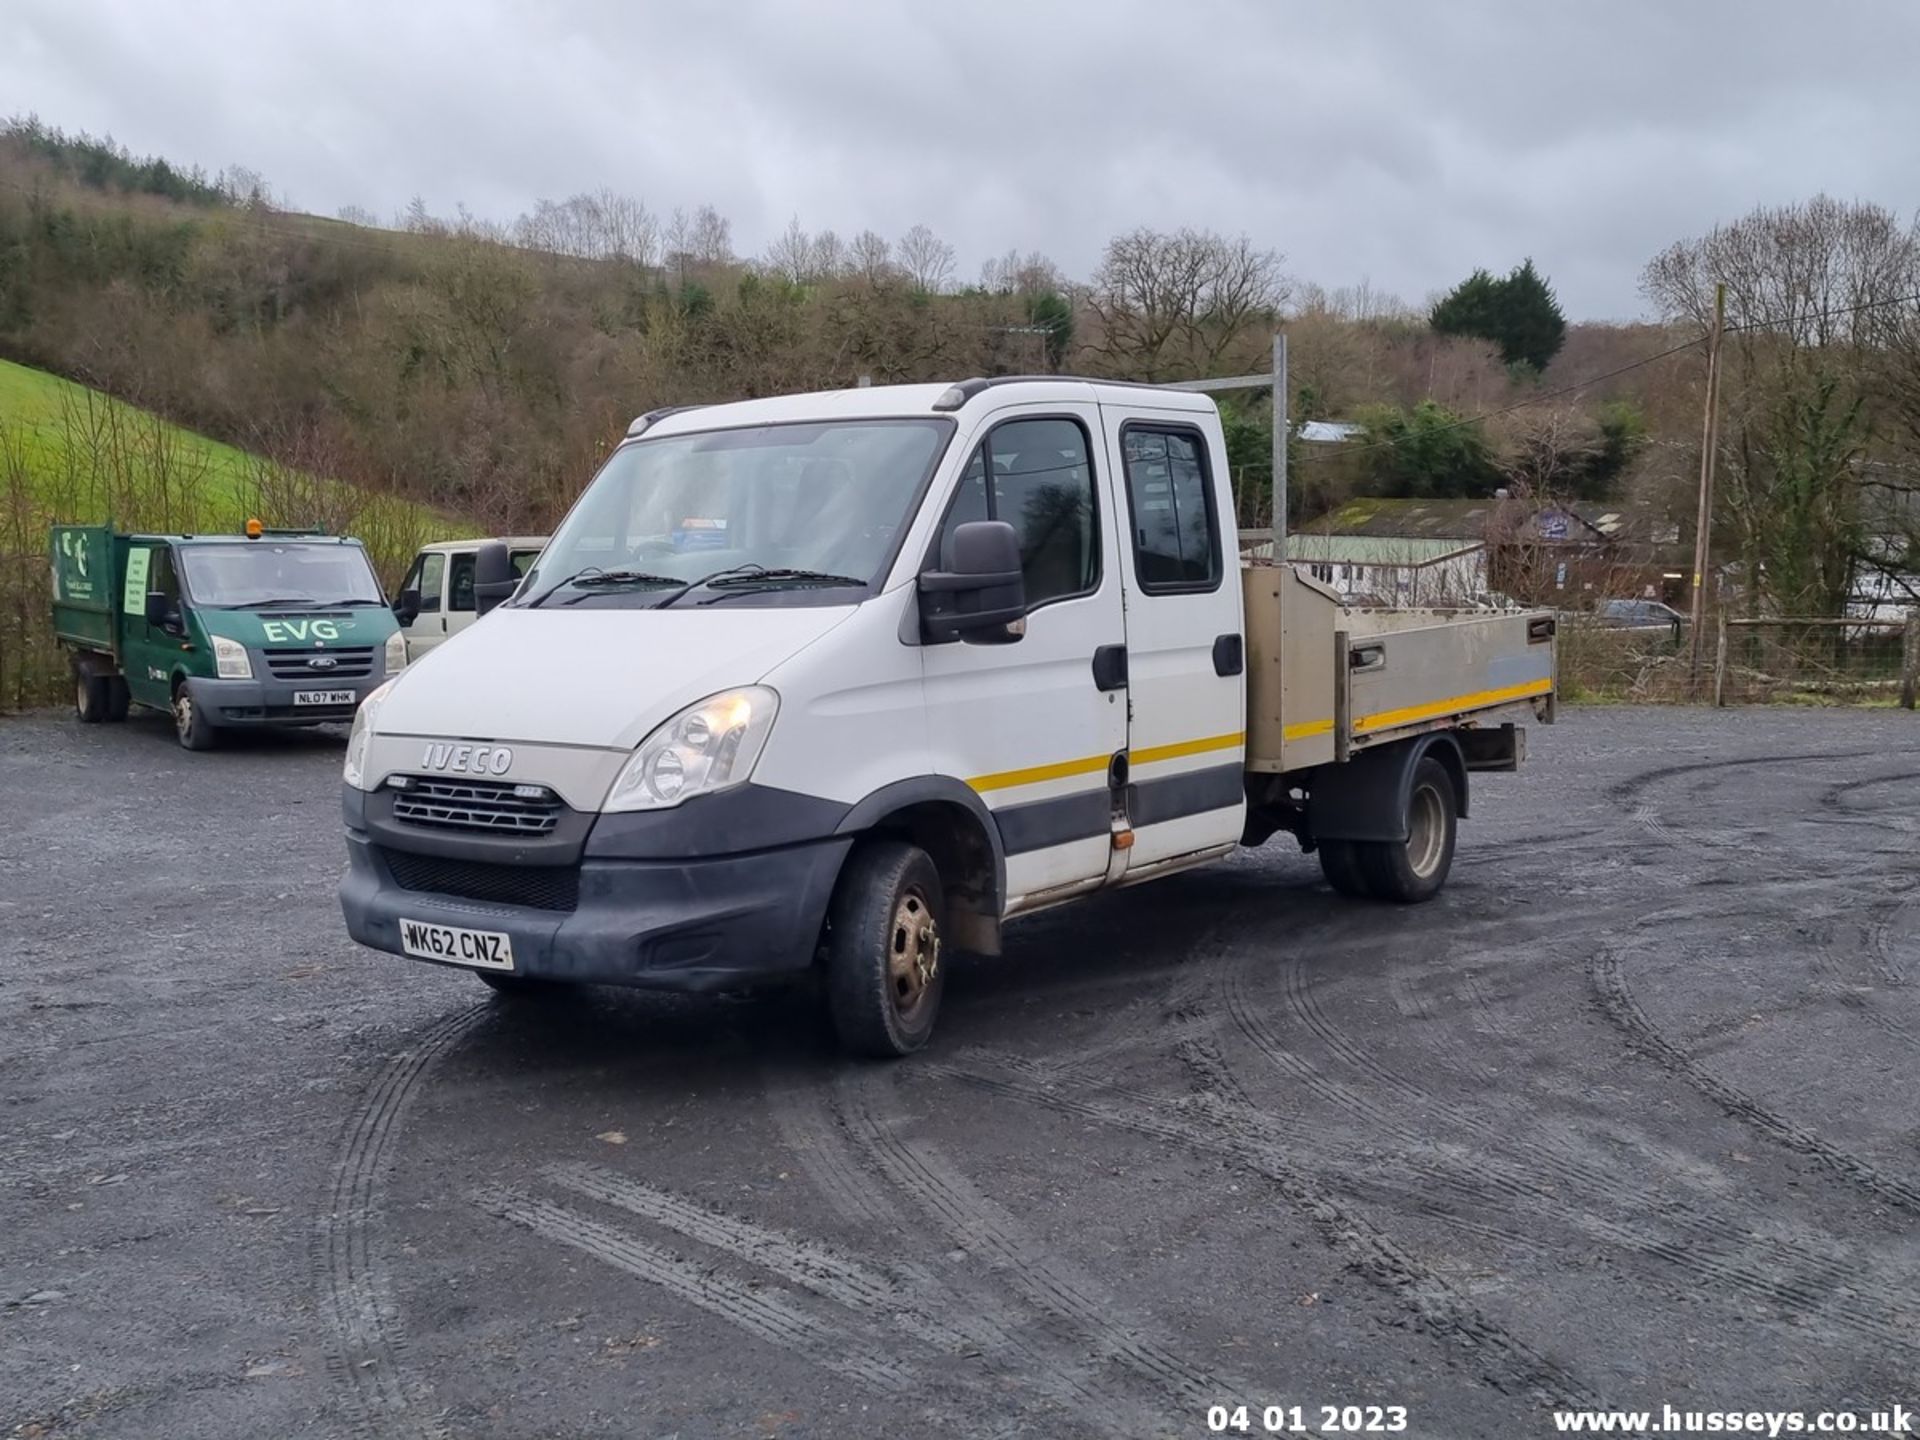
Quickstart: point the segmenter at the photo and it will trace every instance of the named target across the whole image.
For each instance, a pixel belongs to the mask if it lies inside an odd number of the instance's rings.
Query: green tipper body
[[[181,686],[192,684],[195,701],[210,722],[220,726],[312,723],[350,718],[360,699],[387,678],[387,642],[400,628],[386,603],[347,606],[290,598],[260,608],[230,608],[199,602],[185,578],[181,555],[199,546],[326,547],[365,554],[358,540],[312,535],[206,536],[118,534],[109,526],[57,525],[50,530],[53,629],[83,674],[123,677],[132,703],[169,710]],[[221,676],[213,642],[218,637],[246,650],[248,676]],[[172,605],[164,623],[149,623],[146,601],[150,590],[167,596]],[[369,565],[366,584],[374,596],[380,592]]]

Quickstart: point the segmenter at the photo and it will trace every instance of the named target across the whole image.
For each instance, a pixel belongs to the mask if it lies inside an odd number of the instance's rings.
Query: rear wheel
[[[857,849],[845,865],[829,911],[825,943],[825,980],[829,1013],[841,1046],[854,1053],[881,1058],[901,1057],[923,1047],[930,1038],[945,982],[943,956],[944,894],[937,868],[924,850],[900,840],[873,840]]]
[[[205,751],[213,748],[217,742],[217,730],[208,721],[202,709],[195,703],[188,687],[182,683],[173,691],[172,710],[177,740],[182,747],[191,751]]]
[[[1355,842],[1339,840],[1323,840],[1318,843],[1318,854],[1323,874],[1331,887],[1340,894],[1357,897],[1366,895],[1369,891]]]
[[[84,670],[75,670],[75,704],[77,719],[84,724],[98,724],[110,719],[111,697],[109,677],[95,676]]]
[[[1407,805],[1407,839],[1403,842],[1369,843],[1358,846],[1360,865],[1370,894],[1401,903],[1418,903],[1431,898],[1442,887],[1449,873],[1455,847],[1457,824],[1457,798],[1453,779],[1442,762],[1429,756],[1420,760],[1414,772]]]

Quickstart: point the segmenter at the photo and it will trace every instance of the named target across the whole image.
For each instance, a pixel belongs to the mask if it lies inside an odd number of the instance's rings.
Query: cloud
[[[1044,250],[1073,275],[1089,273],[1107,236],[1135,225],[1211,227],[1282,249],[1294,274],[1331,287],[1362,279],[1416,301],[1481,265],[1502,270],[1531,254],[1577,317],[1626,318],[1639,313],[1638,270],[1656,249],[1752,209],[1822,191],[1909,209],[1920,141],[1920,96],[1909,67],[1920,46],[1920,9],[1898,0],[1860,0],[1811,12],[1781,0],[1676,5],[1654,0],[1574,7],[1469,0],[1328,5],[1229,0],[910,4],[852,0],[522,4],[509,0],[347,0],[325,7],[273,7],[227,0],[12,0],[0,85],[9,107],[190,163],[250,165],[302,206],[325,214],[351,203],[392,215],[419,193],[433,209],[509,219],[541,199],[609,186],[663,211],[711,202],[731,218],[740,249],[760,250],[797,214],[806,227],[897,234],[923,221],[959,247],[963,276],[1006,248]]]

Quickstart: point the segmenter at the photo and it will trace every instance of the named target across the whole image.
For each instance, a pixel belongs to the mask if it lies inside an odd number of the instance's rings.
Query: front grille
[[[540,798],[517,797],[514,784],[414,776],[405,778],[405,789],[394,789],[393,812],[395,819],[417,825],[532,836],[548,834],[557,825],[563,805],[549,791]]]
[[[269,673],[274,679],[308,681],[318,684],[339,680],[366,678],[372,674],[374,659],[374,647],[309,648],[268,648],[263,651]],[[315,660],[326,662],[316,666]]]
[[[521,867],[417,854],[380,847],[379,853],[395,882],[403,889],[480,901],[568,912],[577,908],[580,873],[578,867]]]

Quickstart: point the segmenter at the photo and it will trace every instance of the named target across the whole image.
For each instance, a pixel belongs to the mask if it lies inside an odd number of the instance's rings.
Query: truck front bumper
[[[553,867],[545,878],[520,870],[508,884],[540,886],[516,898],[538,898],[539,904],[496,903],[403,886],[433,885],[432,873],[408,869],[415,857],[388,851],[366,832],[348,830],[349,868],[339,891],[347,927],[354,941],[401,955],[400,922],[408,920],[507,934],[511,938],[514,974],[543,979],[680,991],[710,991],[802,972],[811,965],[832,889],[852,837],[830,837],[747,854],[675,860],[585,859],[573,866]]]
[[[350,723],[362,699],[386,680],[385,672],[377,666],[373,675],[329,683],[324,680],[228,679],[189,677],[182,682],[197,710],[214,726],[224,728],[263,725]],[[294,692],[351,691],[353,703],[321,706],[297,704]]]

